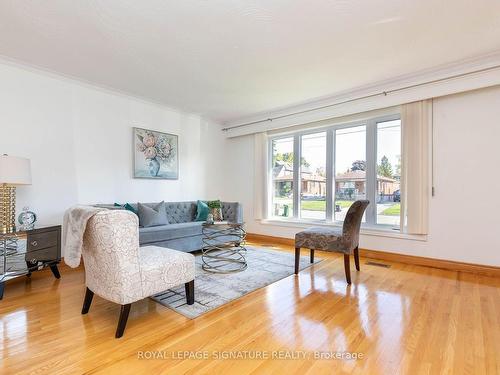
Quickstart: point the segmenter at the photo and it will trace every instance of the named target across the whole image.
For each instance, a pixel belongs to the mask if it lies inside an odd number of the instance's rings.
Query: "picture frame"
[[[179,165],[178,136],[174,134],[143,128],[133,127],[134,178],[153,179],[176,180],[179,178]]]

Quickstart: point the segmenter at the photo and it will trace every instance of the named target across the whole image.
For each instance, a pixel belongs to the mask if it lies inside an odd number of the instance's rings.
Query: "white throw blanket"
[[[62,232],[62,246],[64,253],[64,260],[67,265],[73,268],[75,268],[79,266],[81,258],[83,242],[83,238],[86,228],[88,220],[95,214],[106,209],[89,206],[78,205],[70,208],[64,213]]]

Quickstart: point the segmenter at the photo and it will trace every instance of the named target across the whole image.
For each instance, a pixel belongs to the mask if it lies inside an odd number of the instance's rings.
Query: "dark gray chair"
[[[342,229],[334,227],[314,227],[300,232],[295,235],[295,274],[298,274],[299,270],[300,252],[301,248],[310,248],[310,262],[314,263],[314,250],[322,250],[327,251],[340,252],[344,254],[344,264],[347,283],[351,285],[350,268],[350,253],[354,254],[356,269],[360,271],[359,260],[359,236],[361,223],[364,212],[369,203],[369,200],[358,200],[353,203],[346,214]]]

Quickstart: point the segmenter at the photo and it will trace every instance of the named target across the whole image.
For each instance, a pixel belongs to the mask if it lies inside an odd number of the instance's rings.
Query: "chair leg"
[[[359,249],[357,246],[354,250],[354,255],[356,270],[359,271],[360,271],[359,253]]]
[[[310,263],[314,263],[314,251],[315,251],[314,249],[310,249]]]
[[[194,303],[194,280],[191,281],[185,284],[185,288],[187,304],[189,305],[193,305]]]
[[[351,284],[350,266],[350,259],[349,254],[344,254],[344,263],[346,278],[347,284]]]
[[[118,324],[115,336],[115,338],[119,338],[122,337],[126,326],[131,306],[130,302],[129,304],[121,305],[121,310]]]
[[[82,314],[87,314],[91,305],[94,293],[88,288],[86,288],[86,292],[82,309]]]
[[[296,247],[295,250],[295,274],[298,274],[299,270],[300,254],[301,247]]]

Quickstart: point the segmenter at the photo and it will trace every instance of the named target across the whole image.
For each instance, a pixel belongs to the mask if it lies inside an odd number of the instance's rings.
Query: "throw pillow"
[[[155,226],[164,225],[168,224],[166,213],[166,206],[164,200],[153,207],[150,207],[140,203],[138,203],[138,207],[139,225],[143,227],[150,227]]]
[[[207,203],[199,200],[197,202],[197,215],[195,221],[206,221],[208,216],[209,210]]]
[[[118,207],[122,207],[124,209],[132,212],[137,215],[138,213],[137,211],[131,204],[127,203],[123,204],[123,205],[118,203],[114,203],[114,206]]]

